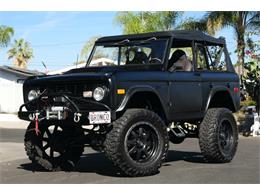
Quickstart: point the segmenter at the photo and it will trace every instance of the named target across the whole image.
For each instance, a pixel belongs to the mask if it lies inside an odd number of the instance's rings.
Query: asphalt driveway
[[[114,167],[112,163],[107,160],[102,153],[97,153],[89,149],[86,149],[75,171],[71,172],[46,172],[41,168],[32,164],[27,158],[24,151],[23,142],[23,130],[19,129],[0,129],[0,183],[260,183],[260,138],[247,137],[240,137],[238,149],[237,153],[234,159],[231,163],[223,164],[209,164],[204,162],[201,155],[197,139],[186,139],[183,144],[175,145],[171,144],[167,161],[162,167],[159,173],[153,176],[133,178],[122,176],[117,168]]]

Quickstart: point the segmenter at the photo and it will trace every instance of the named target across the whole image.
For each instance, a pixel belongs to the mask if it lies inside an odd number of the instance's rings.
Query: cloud
[[[22,38],[26,39],[27,37],[33,33],[48,30],[55,27],[76,17],[80,12],[46,12],[46,13],[42,22],[41,23],[29,26],[25,32],[23,33]]]

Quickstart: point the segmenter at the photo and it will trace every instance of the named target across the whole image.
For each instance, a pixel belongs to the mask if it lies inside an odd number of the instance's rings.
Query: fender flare
[[[134,95],[139,92],[150,92],[155,94],[158,98],[161,104],[166,117],[167,117],[167,115],[166,108],[165,108],[163,103],[161,102],[163,102],[160,96],[156,90],[156,89],[150,86],[146,85],[137,85],[139,86],[135,86],[128,89],[126,94],[125,96],[119,105],[119,106],[116,110],[116,112],[119,112],[124,110],[129,101],[132,97]]]
[[[211,101],[214,96],[217,92],[227,92],[229,95],[232,101],[233,107],[236,109],[234,102],[234,100],[231,94],[230,93],[230,89],[226,87],[222,86],[214,86],[211,90],[208,97],[206,104],[206,106],[204,110],[204,112],[205,114],[208,109]]]

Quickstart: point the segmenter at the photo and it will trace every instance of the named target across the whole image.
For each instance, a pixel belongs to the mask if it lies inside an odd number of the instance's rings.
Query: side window
[[[197,67],[198,70],[208,70],[208,66],[207,59],[205,53],[204,47],[202,46],[198,46],[197,49],[196,53]]]
[[[171,49],[169,59],[168,69],[170,72],[177,71],[193,71],[193,64],[192,60],[193,58],[192,47],[174,47],[172,48]]]
[[[226,62],[224,48],[220,46],[208,46],[207,49],[211,59],[210,66],[210,70],[215,71],[227,71],[227,67]]]
[[[179,50],[183,50],[186,54],[189,61],[190,59],[191,63],[193,59],[192,48],[190,47],[186,47],[182,48],[171,48],[169,59],[170,59],[172,55],[174,52],[174,51]]]

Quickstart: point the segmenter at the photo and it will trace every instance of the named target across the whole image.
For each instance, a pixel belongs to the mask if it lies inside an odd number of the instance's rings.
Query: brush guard
[[[110,113],[111,120],[115,120],[115,113],[112,113],[110,108],[106,105],[102,103],[91,100],[87,100],[83,98],[80,98],[62,94],[51,94],[47,95],[42,93],[39,97],[20,106],[18,114],[18,117],[23,120],[32,121],[30,122],[35,122],[35,128],[37,132],[37,124],[43,120],[50,121],[54,121],[58,122],[65,121],[72,123],[75,123],[83,125],[87,125],[91,124],[89,119],[90,113],[99,112]],[[86,103],[90,104],[97,105],[103,109],[100,110],[92,110],[91,107],[87,110],[80,110],[79,106],[75,102],[75,100],[79,100]],[[34,104],[37,108],[33,111],[23,111],[26,107],[31,105]],[[51,99],[52,100],[52,104],[46,106],[42,106]],[[63,100],[63,102],[54,102],[53,99],[58,98]],[[62,103],[62,105],[54,105],[54,103]]]

